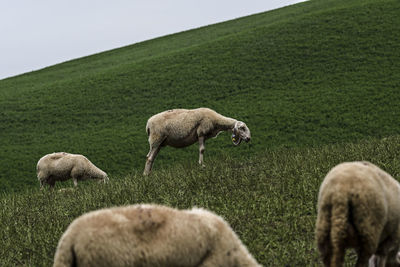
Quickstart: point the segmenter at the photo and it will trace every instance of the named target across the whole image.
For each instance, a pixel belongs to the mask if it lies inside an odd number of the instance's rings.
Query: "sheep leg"
[[[204,167],[203,160],[203,156],[205,149],[205,140],[204,136],[200,136],[198,140],[199,144],[199,164]]]
[[[330,244],[329,243],[329,239],[327,243],[328,244],[318,244],[319,248],[324,266],[330,266],[330,260],[332,256],[332,249]]]
[[[70,176],[72,179],[75,187],[77,187],[78,183],[78,179],[81,175],[81,173],[78,168],[75,167],[71,170],[70,175]],[[83,178],[85,177],[80,177]]]
[[[52,189],[53,190],[55,186],[55,179],[51,179],[51,178],[50,176],[47,182],[49,185],[50,189]]]
[[[147,153],[147,158],[143,175],[149,175],[151,171],[154,160],[161,148],[161,143],[163,142],[160,142],[156,144],[152,144],[150,147],[150,150],[148,154]]]
[[[390,255],[390,251],[396,250],[396,247],[393,247],[393,244],[396,243],[392,236],[390,236],[380,244],[379,248],[374,255],[371,256],[369,262],[369,266],[376,267],[382,267],[386,266],[387,259],[389,254],[391,258],[395,255]]]
[[[332,253],[331,262],[330,266],[342,266],[344,261],[345,253],[343,244],[337,245],[339,244],[335,244],[332,249],[333,249]]]
[[[44,183],[41,179],[40,181],[40,190],[43,190],[44,186]]]
[[[45,181],[47,181],[48,177],[46,177],[44,173],[41,171],[39,171],[37,175],[40,185],[40,190],[44,190],[43,189],[46,183]]]
[[[367,252],[366,250],[362,249],[361,249],[358,254],[357,261],[355,266],[358,267],[368,266],[369,260],[373,255],[372,254]],[[384,265],[380,265],[380,262],[379,264],[378,262],[378,266],[385,266],[385,262]],[[379,258],[378,261],[379,262]],[[374,266],[373,264],[372,266]]]

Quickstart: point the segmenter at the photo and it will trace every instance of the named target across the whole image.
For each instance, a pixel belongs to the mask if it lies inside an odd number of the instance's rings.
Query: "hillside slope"
[[[38,185],[35,175],[35,164],[43,154],[59,151],[85,154],[98,166],[108,172],[112,177],[123,176],[131,172],[142,171],[148,146],[144,128],[148,117],[155,113],[171,108],[208,106],[225,115],[245,121],[252,131],[252,144],[232,147],[226,133],[206,144],[205,161],[225,150],[237,159],[282,146],[310,146],[351,141],[367,137],[381,137],[398,133],[400,125],[399,87],[400,79],[400,25],[399,20],[400,2],[392,0],[364,1],[311,1],[269,12],[156,39],[69,62],[20,76],[0,81],[0,190],[8,192]],[[197,146],[182,150],[166,149],[161,151],[155,163],[155,170],[159,170],[184,159],[197,160]]]

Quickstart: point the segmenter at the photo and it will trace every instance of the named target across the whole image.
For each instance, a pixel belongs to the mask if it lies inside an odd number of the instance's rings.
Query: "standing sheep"
[[[204,267],[218,266],[222,267],[241,266],[260,266],[248,251],[226,221],[213,213],[202,209],[195,208],[191,210],[179,210],[163,206],[143,204],[105,209],[87,213],[74,220],[69,226],[59,241],[54,261],[54,267],[80,266],[135,266],[148,267],[159,266]]]
[[[358,256],[356,266],[367,266],[369,261],[371,266],[399,266],[397,260],[400,243],[400,184],[387,173],[370,162],[347,162],[334,167],[327,175],[321,185],[318,198],[318,214],[316,224],[316,241],[325,266],[342,266],[346,248],[355,248]]]
[[[37,164],[37,176],[40,183],[40,187],[43,188],[44,184],[48,184],[52,189],[54,186],[56,181],[64,181],[72,178],[75,186],[77,186],[77,180],[95,179],[99,179],[106,183],[109,179],[106,173],[97,167],[84,156],[83,155],[66,153],[67,152],[59,152],[57,153],[47,154],[40,159]]]
[[[205,140],[216,136],[222,131],[232,131],[232,140],[235,145],[239,145],[242,140],[249,141],[251,137],[249,129],[244,122],[238,121],[234,119],[223,116],[208,108],[200,108],[191,110],[185,109],[175,109],[162,112],[153,116],[147,121],[146,130],[150,147],[147,157],[144,171],[144,175],[148,175],[151,171],[153,162],[159,151],[162,147],[167,145],[178,148],[185,147],[193,144],[198,141],[199,143],[199,164],[203,165],[203,156],[205,148]]]

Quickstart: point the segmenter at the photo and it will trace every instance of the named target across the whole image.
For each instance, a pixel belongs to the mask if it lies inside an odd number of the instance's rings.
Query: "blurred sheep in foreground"
[[[139,266],[143,267],[158,266],[179,266],[183,267],[208,266],[224,266],[228,267],[235,266],[260,266],[248,251],[226,221],[213,213],[206,210],[195,208],[191,210],[179,210],[163,206],[143,204],[105,209],[90,212],[81,216],[73,221],[62,236],[60,240],[55,254],[54,267],[77,266]]]

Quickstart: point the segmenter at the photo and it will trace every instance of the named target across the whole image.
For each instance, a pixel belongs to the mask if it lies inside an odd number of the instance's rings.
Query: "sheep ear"
[[[232,139],[234,135],[235,137],[237,133],[237,129],[235,126],[232,130]]]
[[[232,130],[233,134],[233,135],[237,136],[238,135],[238,131],[239,121],[236,121],[236,122]]]

